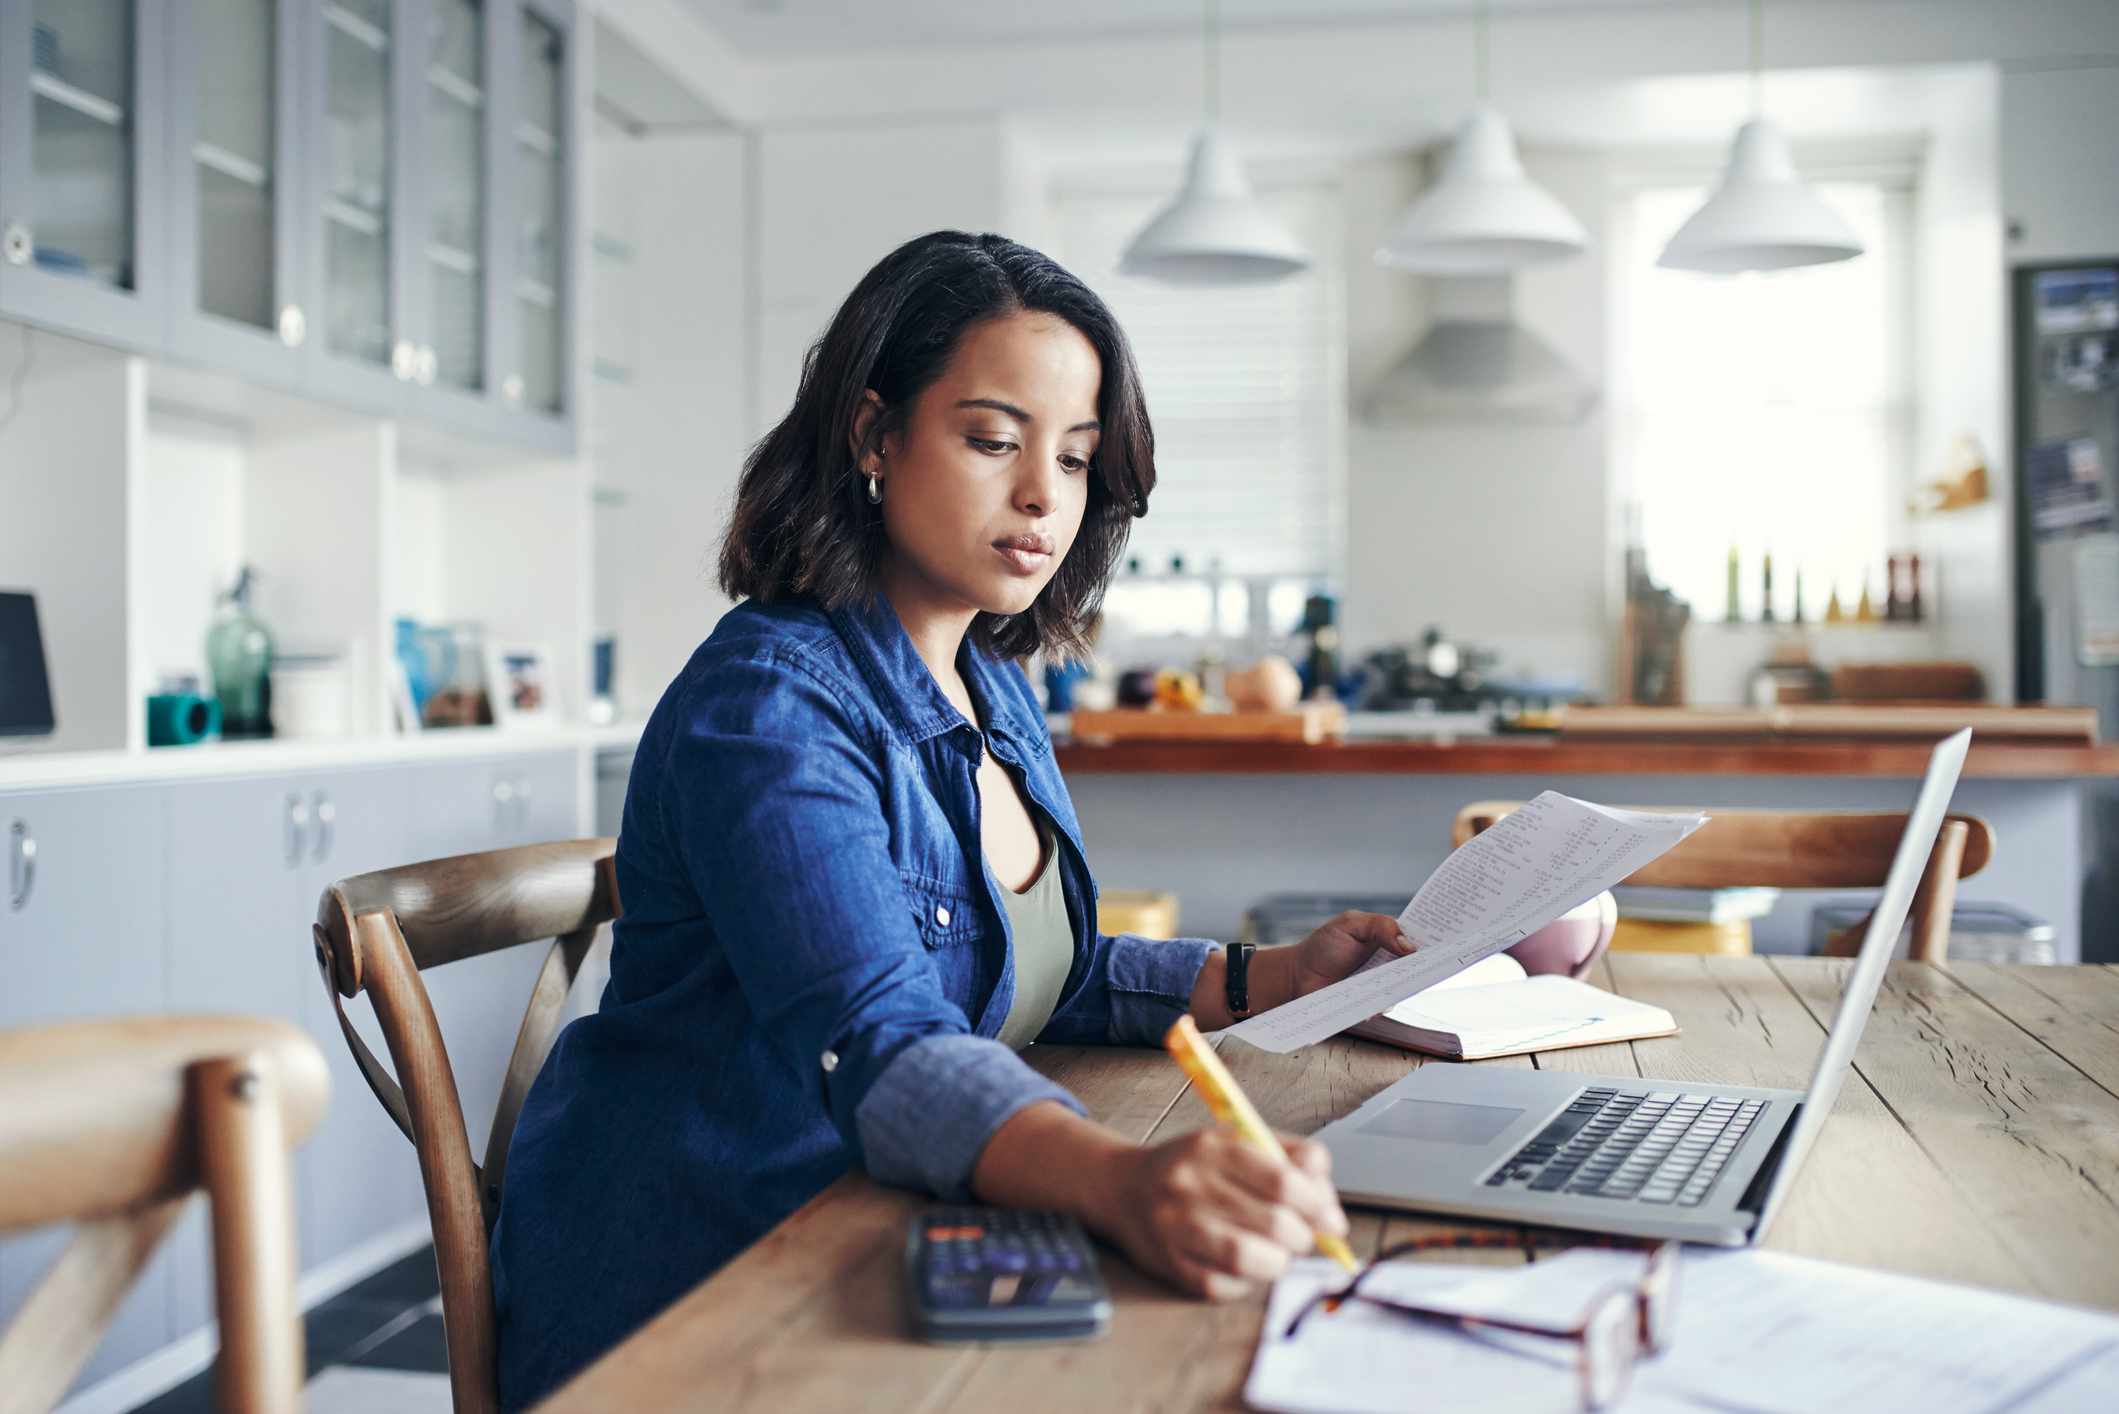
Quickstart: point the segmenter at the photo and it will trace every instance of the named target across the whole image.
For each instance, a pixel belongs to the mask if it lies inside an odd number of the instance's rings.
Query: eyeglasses
[[[1518,1239],[1497,1234],[1491,1238],[1457,1235],[1417,1239],[1386,1248],[1361,1269],[1342,1290],[1318,1292],[1297,1312],[1284,1333],[1290,1339],[1320,1307],[1327,1315],[1354,1300],[1416,1320],[1441,1322],[1472,1331],[1488,1329],[1574,1341],[1579,1347],[1577,1362],[1585,1410],[1604,1409],[1624,1396],[1640,1354],[1660,1354],[1670,1343],[1678,1280],[1678,1243],[1666,1242],[1649,1249],[1645,1271],[1637,1285],[1611,1285],[1593,1296],[1576,1322],[1564,1327],[1511,1320],[1494,1316],[1472,1316],[1373,1294],[1361,1288],[1384,1263],[1417,1252],[1449,1247],[1518,1246]]]

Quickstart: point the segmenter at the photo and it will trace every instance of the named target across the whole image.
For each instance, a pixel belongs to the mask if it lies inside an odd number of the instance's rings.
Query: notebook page
[[[1671,815],[1615,810],[1546,791],[1454,851],[1420,889],[1399,917],[1400,926],[1418,949],[1413,955],[1374,962],[1341,981],[1241,1022],[1227,1032],[1265,1050],[1283,1053],[1316,1043],[1380,1012],[1514,943],[1658,857],[1706,822],[1702,814]]]
[[[1665,1030],[1675,1024],[1669,1013],[1563,977],[1543,976],[1516,982],[1459,989],[1442,984],[1389,1009],[1383,1016],[1402,1024],[1458,1037],[1467,1052],[1511,1051],[1561,1044],[1579,1044],[1601,1029],[1631,1034],[1646,1030]]]

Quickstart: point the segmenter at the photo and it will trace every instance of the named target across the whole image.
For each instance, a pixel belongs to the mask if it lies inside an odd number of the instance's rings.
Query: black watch
[[[1248,985],[1248,969],[1251,958],[1256,949],[1256,944],[1240,942],[1226,946],[1225,1000],[1230,1016],[1239,1020],[1248,1017],[1251,1009]]]

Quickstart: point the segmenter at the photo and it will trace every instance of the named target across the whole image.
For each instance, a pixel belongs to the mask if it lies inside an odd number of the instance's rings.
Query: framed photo
[[[393,656],[388,665],[392,717],[395,729],[399,735],[418,734],[422,729],[422,722],[410,684],[410,679],[403,661]]]
[[[544,645],[489,643],[487,650],[487,687],[495,725],[505,729],[552,728],[559,722],[550,650]]]

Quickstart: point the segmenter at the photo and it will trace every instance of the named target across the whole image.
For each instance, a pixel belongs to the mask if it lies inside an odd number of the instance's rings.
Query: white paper
[[[1283,1053],[1321,1041],[1392,1006],[1508,946],[1628,876],[1678,843],[1707,820],[1703,814],[1660,814],[1615,810],[1547,790],[1452,852],[1399,915],[1399,924],[1418,951],[1374,963],[1338,982],[1237,1024],[1227,1032],[1265,1050]]]
[[[1455,977],[1388,1009],[1383,1016],[1401,1024],[1458,1037],[1467,1052],[1510,1051],[1579,1044],[1587,1033],[1602,1030],[1667,1029],[1675,1023],[1667,1011],[1626,999],[1565,977],[1548,975],[1492,985],[1457,987]],[[1486,966],[1481,962],[1459,978]]]
[[[1443,1324],[1420,1323],[1355,1302],[1334,1312],[1312,1314],[1294,1340],[1282,1336],[1289,1321],[1314,1292],[1344,1286],[1344,1270],[1320,1258],[1294,1262],[1273,1288],[1243,1397],[1248,1407],[1291,1414],[1575,1414],[1581,1407],[1573,1343],[1522,1338],[1545,1348],[1528,1354]],[[1381,1270],[1364,1286],[1380,1295],[1426,1304],[1494,1269],[1456,1264],[1405,1262]],[[1622,1407],[1630,1414],[1691,1414],[1707,1407],[1682,1396],[1636,1390]]]
[[[1769,1414],[1831,1409],[1878,1414],[1982,1414],[2030,1400],[2034,1407],[2058,1410],[2119,1357],[2119,1320],[2109,1315],[1966,1287],[1766,1252],[1718,1252],[1687,1248],[1681,1257],[1672,1348],[1637,1365],[1634,1391]],[[1586,1248],[1477,1280],[1427,1300],[1466,1314],[1495,1313],[1540,1323],[1572,1324],[1601,1289],[1637,1281],[1646,1261],[1641,1253]]]

